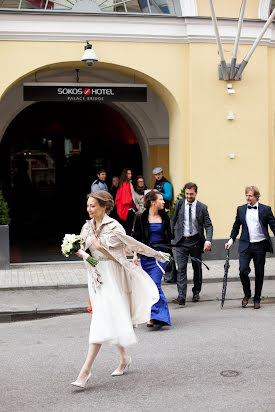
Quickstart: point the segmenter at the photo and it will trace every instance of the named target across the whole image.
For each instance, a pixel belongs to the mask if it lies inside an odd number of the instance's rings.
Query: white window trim
[[[195,0],[180,0],[180,3],[182,12],[182,16],[198,16],[197,1]]]
[[[269,12],[271,7],[271,0],[261,0],[259,1],[258,14],[258,18],[262,20],[267,20],[269,16]]]

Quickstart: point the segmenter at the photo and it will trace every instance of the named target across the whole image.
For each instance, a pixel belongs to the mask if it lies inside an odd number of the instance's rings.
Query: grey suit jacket
[[[206,240],[212,242],[213,230],[213,226],[211,220],[209,216],[208,209],[206,205],[198,201],[197,200],[196,211],[196,217],[198,225],[198,229],[202,244],[203,245]],[[173,239],[173,244],[177,244],[181,240],[184,235],[184,222],[185,204],[185,200],[180,199],[176,201],[175,212],[173,218],[171,222],[171,227]],[[204,229],[206,233],[206,239],[205,238]]]

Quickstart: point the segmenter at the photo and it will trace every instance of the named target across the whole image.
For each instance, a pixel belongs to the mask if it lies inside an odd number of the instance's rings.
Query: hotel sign
[[[69,83],[64,84],[48,83],[36,83],[27,83],[23,84],[24,101],[41,101],[64,102],[147,102],[147,86],[143,84],[121,84],[117,83],[113,84],[91,84]]]

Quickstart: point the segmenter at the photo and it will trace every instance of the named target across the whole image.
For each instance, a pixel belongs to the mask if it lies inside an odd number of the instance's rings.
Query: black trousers
[[[120,220],[120,222],[124,228],[126,232],[127,235],[131,236],[133,229],[133,225],[135,216],[135,212],[131,209],[129,209],[126,220],[124,221]]]
[[[251,294],[250,280],[249,275],[251,271],[250,266],[251,259],[253,259],[254,266],[255,270],[255,286],[254,303],[259,303],[261,299],[261,295],[264,277],[264,271],[266,251],[266,240],[260,242],[250,243],[248,248],[244,251],[240,252],[239,259],[240,266],[239,270],[240,270],[239,276],[243,287],[244,295],[250,298]]]
[[[177,278],[178,300],[185,300],[187,291],[187,265],[189,256],[197,258],[201,260],[202,254],[202,243],[199,234],[192,237],[185,239],[183,238],[178,244],[176,251],[177,262],[178,268]],[[191,261],[193,269],[193,282],[194,286],[192,287],[193,294],[199,294],[201,290],[202,284],[202,272],[201,263],[195,261]]]

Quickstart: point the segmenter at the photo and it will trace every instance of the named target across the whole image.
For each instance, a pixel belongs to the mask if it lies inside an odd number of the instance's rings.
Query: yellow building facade
[[[199,189],[198,198],[208,205],[213,222],[215,239],[228,239],[237,206],[244,202],[244,189],[246,185],[256,184],[261,190],[261,201],[274,207],[275,185],[274,177],[275,53],[275,27],[272,23],[243,73],[242,81],[219,81],[218,70],[219,60],[208,0],[198,0],[194,2],[182,2],[183,9],[189,5],[190,16],[157,16],[127,15],[51,14],[48,10],[42,13],[14,12],[10,9],[0,11],[0,111],[1,115],[0,140],[4,136],[9,125],[28,104],[22,98],[22,87],[24,81],[53,81],[68,82],[67,74],[77,69],[84,73],[85,81],[96,79],[95,72],[108,83],[123,82],[146,84],[153,98],[136,110],[134,106],[120,107],[120,111],[139,131],[138,140],[142,148],[143,171],[148,183],[153,184],[152,169],[157,166],[163,166],[165,176],[171,180],[176,196],[187,181],[197,182]],[[238,54],[238,62],[242,61],[263,26],[272,6],[272,2],[252,0],[247,5]],[[226,61],[230,64],[241,1],[214,0]],[[91,42],[99,60],[93,67],[89,68],[80,60],[86,40]],[[158,118],[157,110],[151,115],[154,104],[161,106]],[[228,83],[232,84],[235,94],[228,94]],[[233,112],[234,120],[228,120],[228,112]],[[62,73],[66,74],[63,80]]]

